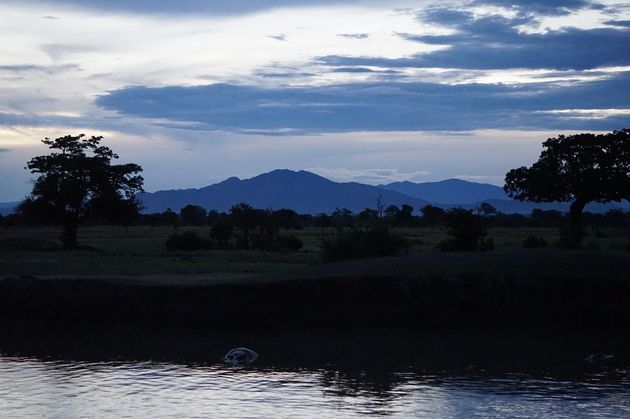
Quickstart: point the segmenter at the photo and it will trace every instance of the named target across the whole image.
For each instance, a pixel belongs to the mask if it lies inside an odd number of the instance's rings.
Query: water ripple
[[[54,417],[77,418],[110,417],[326,417],[340,416],[351,417],[363,415],[413,417],[425,416],[438,417],[488,417],[508,415],[512,417],[558,417],[599,416],[622,417],[630,415],[630,380],[625,369],[597,371],[584,375],[578,380],[521,374],[486,375],[481,371],[466,375],[445,373],[422,374],[410,366],[407,371],[376,375],[370,370],[344,371],[328,367],[317,369],[261,367],[235,369],[219,364],[181,365],[163,362],[98,362],[58,361],[0,356],[0,413],[6,418]]]

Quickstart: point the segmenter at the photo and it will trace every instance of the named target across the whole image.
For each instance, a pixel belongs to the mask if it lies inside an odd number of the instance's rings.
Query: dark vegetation
[[[618,202],[630,199],[630,128],[602,135],[582,134],[565,137],[550,138],[543,143],[543,150],[538,161],[529,168],[523,167],[511,170],[506,174],[504,191],[514,199],[538,202],[551,202],[555,201],[571,203],[569,215],[567,234],[565,242],[567,247],[579,247],[583,237],[583,209],[589,202]]]
[[[34,157],[27,164],[27,168],[37,176],[31,194],[18,206],[18,212],[25,223],[57,223],[63,227],[61,240],[65,248],[74,248],[78,247],[77,234],[79,225],[89,219],[98,219],[109,222],[127,223],[137,216],[139,205],[135,198],[135,194],[142,191],[143,178],[137,174],[143,171],[141,167],[133,163],[118,165],[111,164],[118,156],[105,146],[100,145],[101,137],[84,138],[83,134],[76,136],[69,135],[53,139],[47,138],[41,141],[54,151],[48,155]]]

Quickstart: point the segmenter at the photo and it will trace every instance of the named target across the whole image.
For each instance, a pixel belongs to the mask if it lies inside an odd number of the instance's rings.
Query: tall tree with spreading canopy
[[[570,203],[568,242],[573,246],[579,246],[583,236],[582,223],[582,214],[585,206],[592,202],[618,202],[625,199],[630,199],[630,128],[610,133],[597,135],[589,133],[547,139],[543,144],[543,150],[538,161],[528,168],[522,167],[511,170],[506,174],[504,190],[511,198],[536,202],[549,202],[556,201]]]
[[[132,163],[116,165],[111,162],[119,157],[107,147],[100,145],[103,136],[93,136],[87,139],[83,133],[77,136],[68,135],[54,139],[46,138],[41,141],[54,151],[47,155],[33,157],[27,164],[27,169],[38,176],[34,181],[32,192],[18,207],[18,211],[32,219],[62,224],[62,241],[65,248],[77,247],[77,234],[79,225],[88,218],[97,218],[115,222],[128,219],[139,212],[139,204],[135,198],[135,194],[142,191],[143,179],[139,174],[142,170],[140,166]]]

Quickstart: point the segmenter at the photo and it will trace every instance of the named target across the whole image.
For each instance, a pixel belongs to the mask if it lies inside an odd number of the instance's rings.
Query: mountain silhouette
[[[449,179],[441,181],[435,182],[415,183],[406,181],[402,182],[396,182],[379,186],[385,189],[396,191],[411,196],[421,198],[430,202],[451,205],[462,205],[480,203],[478,202],[493,200],[510,200],[501,187],[489,184],[470,182],[458,179]]]
[[[472,210],[487,201],[502,213],[517,213],[529,215],[534,208],[567,212],[569,205],[565,203],[540,203],[516,201],[508,198],[499,186],[453,179],[436,182],[415,183],[409,182],[397,182],[384,185],[374,186],[353,182],[343,183],[335,182],[310,172],[279,169],[247,179],[232,177],[218,183],[197,189],[164,190],[151,193],[142,193],[137,196],[143,205],[143,213],[162,212],[169,208],[177,212],[187,204],[199,205],[209,210],[228,211],[232,205],[245,202],[256,208],[280,209],[285,208],[292,209],[300,213],[318,214],[323,212],[330,213],[339,208],[347,208],[357,213],[366,208],[376,209],[378,196],[384,206],[410,204],[416,211],[428,204],[446,208],[461,207]],[[602,213],[614,208],[630,209],[630,204],[625,201],[621,203],[590,203],[585,210],[595,213]],[[5,215],[12,212],[18,203],[14,202],[0,203],[0,214]]]
[[[170,190],[138,194],[146,212],[165,211],[168,207],[176,211],[188,204],[198,205],[208,209],[227,211],[232,205],[244,202],[256,208],[270,208],[274,209],[289,208],[301,213],[315,214],[324,212],[329,213],[338,208],[346,208],[358,213],[366,208],[376,209],[378,196],[384,206],[408,204],[417,209],[427,204],[425,200],[382,188],[353,182],[345,183],[335,182],[310,172],[279,169],[244,180],[232,177],[222,182],[198,189]]]

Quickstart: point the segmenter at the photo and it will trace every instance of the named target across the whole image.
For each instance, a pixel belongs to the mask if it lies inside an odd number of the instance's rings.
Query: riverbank
[[[314,266],[291,272],[272,275],[177,275],[113,277],[30,277],[10,276],[0,280],[0,320],[11,323],[19,322],[63,325],[93,324],[112,325],[157,325],[245,329],[252,328],[314,328],[405,327],[431,329],[475,328],[480,329],[559,329],[585,330],[627,329],[630,322],[630,283],[627,253],[568,252],[548,253],[540,251],[518,261],[518,253],[472,254],[450,255],[438,254],[422,257],[384,258]]]

